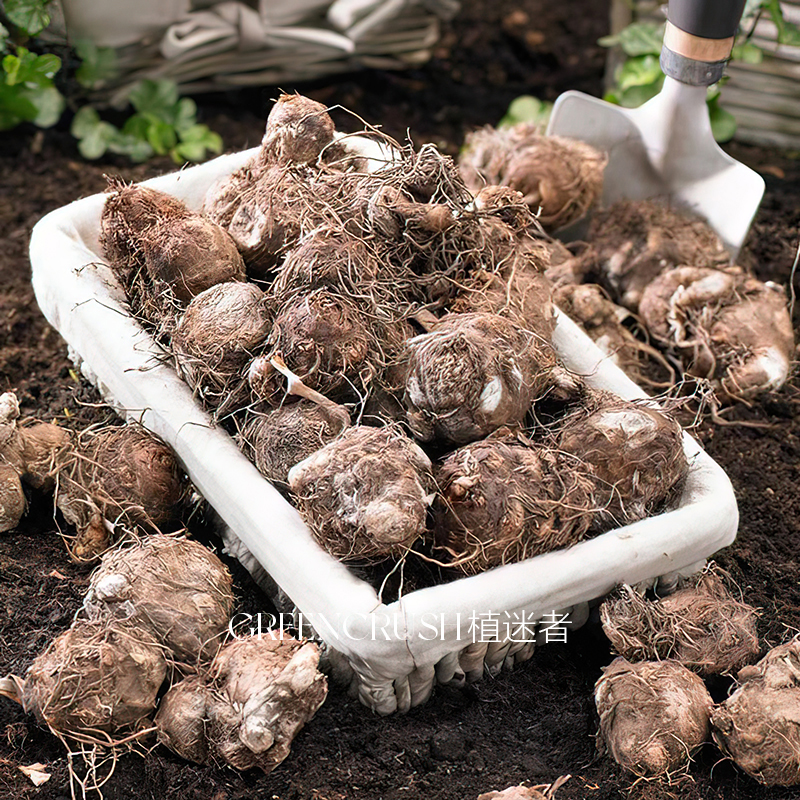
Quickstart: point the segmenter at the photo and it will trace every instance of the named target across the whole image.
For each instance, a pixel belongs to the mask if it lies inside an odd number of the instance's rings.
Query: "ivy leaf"
[[[205,159],[207,151],[219,154],[222,150],[223,144],[222,139],[218,134],[212,131],[204,124],[196,124],[180,134],[181,141],[171,152],[172,159],[179,163],[187,161],[198,162]]]
[[[66,104],[64,96],[53,86],[48,87],[38,87],[26,90],[26,96],[36,109],[36,115],[31,121],[39,127],[44,128],[51,127],[57,123],[63,112]]]
[[[112,48],[99,48],[92,42],[88,40],[81,40],[75,44],[75,50],[81,60],[81,64],[76,72],[76,78],[81,85],[89,89],[99,88],[108,81],[116,77],[119,72],[116,51]]]
[[[149,122],[146,139],[150,145],[157,154],[162,155],[169,153],[172,148],[176,146],[178,140],[176,130],[168,123],[152,117],[148,114],[146,116]]]
[[[632,57],[650,55],[660,55],[665,27],[664,23],[646,22],[636,22],[627,26],[616,35],[603,37],[597,43],[604,47],[619,46],[625,54]]]
[[[195,102],[190,98],[181,98],[174,107],[171,121],[173,126],[178,132],[185,131],[189,129],[196,124],[197,107]]]
[[[78,110],[74,116],[71,125],[71,134],[76,138],[81,139],[88,135],[100,122],[100,116],[96,109],[91,106],[87,105]]]
[[[102,121],[96,109],[90,106],[85,106],[76,113],[72,121],[71,134],[79,140],[78,147],[79,151],[84,158],[91,160],[99,158],[107,151],[117,132],[116,128],[109,123]]]
[[[658,58],[653,55],[646,55],[628,59],[619,69],[616,78],[617,87],[623,92],[628,89],[635,86],[644,86],[653,85],[663,77]]]
[[[46,9],[49,4],[49,0],[5,0],[4,4],[6,16],[15,25],[20,28],[30,37],[37,35],[50,23],[50,17],[47,13]]]
[[[179,100],[177,85],[172,81],[146,79],[139,82],[130,93],[129,98],[136,111],[143,114],[150,114],[166,122],[173,114],[173,108]]]
[[[146,139],[134,135],[117,132],[117,134],[109,145],[109,151],[121,155],[125,155],[135,162],[143,162],[154,155],[153,149]]]
[[[0,82],[0,130],[8,130],[25,121],[29,121],[35,118],[37,110],[24,93],[20,92],[17,87],[10,87]]]
[[[546,125],[553,107],[553,104],[528,95],[524,95],[514,99],[509,106],[505,115],[498,124],[498,128],[521,123],[529,123],[541,126]]]

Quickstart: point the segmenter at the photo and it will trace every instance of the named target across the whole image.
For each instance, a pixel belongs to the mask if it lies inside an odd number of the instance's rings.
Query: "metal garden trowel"
[[[719,81],[730,54],[745,0],[670,0],[660,64],[666,76],[662,92],[637,109],[625,109],[576,91],[568,91],[557,99],[548,127],[548,134],[572,137],[588,143],[607,153],[609,158],[604,177],[603,202],[606,206],[620,199],[662,198],[669,203],[691,209],[710,223],[735,259],[760,203],[765,185],[761,176],[723,152],[713,138],[706,101],[707,87]]]

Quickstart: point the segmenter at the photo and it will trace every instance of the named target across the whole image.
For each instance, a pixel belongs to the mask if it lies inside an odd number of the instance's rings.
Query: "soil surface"
[[[147,756],[123,755],[102,789],[104,798],[219,800],[270,798],[277,800],[474,800],[479,793],[519,783],[548,783],[567,773],[573,776],[558,793],[558,799],[673,798],[692,800],[784,799],[798,797],[798,789],[764,788],[729,764],[712,745],[705,745],[686,778],[670,786],[634,780],[597,751],[593,685],[612,656],[595,620],[560,644],[542,646],[526,664],[462,689],[440,688],[428,704],[405,715],[379,718],[337,689],[295,742],[292,755],[270,776],[192,765],[155,746]],[[524,92],[551,99],[570,87],[600,94],[604,53],[594,42],[607,31],[607,5],[586,0],[464,0],[462,13],[447,27],[434,59],[423,68],[405,73],[363,73],[335,83],[296,87],[319,101],[346,106],[400,139],[408,128],[417,143],[432,141],[455,153],[467,129],[499,120],[512,98]],[[66,131],[18,130],[0,140],[0,391],[16,389],[24,413],[79,428],[111,417],[96,394],[72,369],[65,344],[43,319],[31,290],[27,248],[31,227],[46,212],[104,188],[103,173],[114,172],[134,181],[174,168],[166,159],[135,167],[118,160],[86,165]],[[800,393],[794,384],[750,408],[737,409],[734,417],[763,427],[703,423],[695,432],[731,477],[741,506],[739,538],[717,559],[739,582],[745,600],[761,608],[760,629],[765,647],[788,639],[800,630],[800,492]],[[23,674],[37,653],[70,624],[87,585],[88,570],[69,561],[53,518],[52,498],[32,494],[29,513],[17,531],[0,536],[0,673]],[[759,278],[788,284],[800,232],[800,163],[783,154],[738,146],[733,155],[763,172],[768,191],[747,246]],[[67,753],[59,741],[24,715],[17,705],[0,698],[0,798],[70,798]],[[222,134],[230,151],[257,144],[275,87],[246,93],[200,100],[203,119]],[[267,602],[238,565],[232,563],[241,611],[264,610]],[[17,767],[42,762],[52,778],[37,790]],[[713,687],[717,701],[724,698],[731,682],[721,681]]]

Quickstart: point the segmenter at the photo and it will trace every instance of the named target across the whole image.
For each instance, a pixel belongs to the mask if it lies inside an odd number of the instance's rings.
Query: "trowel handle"
[[[668,17],[661,57],[661,66],[664,73],[683,83],[698,86],[707,86],[717,82],[721,78],[732,49],[735,35],[745,4],[745,0],[669,0]]]

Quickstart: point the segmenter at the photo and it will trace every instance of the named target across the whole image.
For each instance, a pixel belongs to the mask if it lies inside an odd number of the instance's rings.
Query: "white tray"
[[[330,646],[345,656],[356,672],[359,699],[382,714],[424,702],[436,680],[447,682],[460,671],[474,674],[486,665],[498,667],[530,656],[533,645],[504,640],[472,644],[471,615],[501,614],[503,620],[536,620],[554,611],[576,610],[575,624],[588,601],[604,596],[619,583],[635,584],[678,572],[689,572],[735,538],[739,516],[731,484],[721,468],[685,433],[684,448],[692,466],[679,508],[558,551],[442,585],[411,592],[395,603],[382,604],[375,590],[318,546],[296,510],[265,480],[224,431],[214,427],[173,370],[154,357],[160,350],[125,309],[122,292],[102,258],[98,241],[100,216],[105,196],[97,194],[50,213],[35,226],[30,247],[35,295],[48,321],[62,334],[81,363],[82,371],[121,414],[142,423],[174,448],[196,487]],[[560,314],[553,342],[567,368],[587,377],[588,383],[630,399],[647,396],[570,320]],[[247,162],[254,150],[231,155],[146,182],[151,187],[172,193],[197,211],[209,184]],[[430,625],[434,619],[441,631],[434,638]]]

